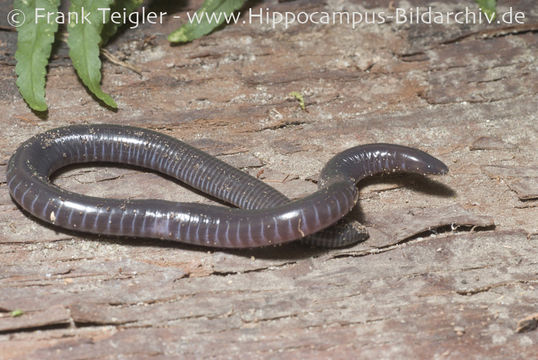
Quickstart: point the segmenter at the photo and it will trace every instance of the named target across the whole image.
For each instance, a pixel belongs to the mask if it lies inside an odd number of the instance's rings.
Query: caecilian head
[[[321,172],[318,186],[323,187],[335,182],[342,181],[346,181],[357,182],[366,177],[382,173],[405,172],[416,173],[424,175],[435,174],[447,174],[448,168],[444,163],[430,155],[420,150],[400,145],[381,143],[374,143],[354,147],[346,150],[334,156],[326,165]]]
[[[448,173],[449,169],[443,162],[432,156],[420,150],[402,146],[398,146],[401,148],[398,152],[398,165],[401,171],[417,173],[426,175],[429,174],[444,174]]]

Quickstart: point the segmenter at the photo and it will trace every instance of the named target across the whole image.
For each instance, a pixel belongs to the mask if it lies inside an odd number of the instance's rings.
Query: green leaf
[[[44,13],[51,12],[56,12],[59,6],[60,0],[14,0],[14,9],[20,10],[24,16],[24,23],[18,29],[17,50],[15,54],[17,79],[16,83],[22,96],[31,108],[37,111],[47,111],[47,105],[45,99],[45,84],[46,68],[54,39],[54,35],[58,29],[58,25],[53,16],[48,22],[46,17],[43,19],[40,17],[36,23],[35,14],[35,8],[44,8]],[[19,14],[17,20],[21,21],[23,15]]]
[[[216,28],[225,22],[230,23],[235,21],[233,14],[234,12],[242,7],[246,0],[205,0],[201,8],[193,16],[186,18],[190,21],[178,29],[172,32],[168,37],[169,42],[180,43],[188,42],[201,37],[211,32]]]
[[[80,79],[92,93],[110,107],[117,108],[117,105],[111,96],[102,91],[100,86],[101,78],[101,62],[99,58],[100,52],[101,37],[100,35],[103,28],[103,12],[97,8],[109,8],[113,0],[71,0],[69,12],[78,14],[78,23],[72,20],[68,26],[68,44],[70,49],[69,55]]]
[[[129,14],[137,10],[142,4],[144,0],[116,0],[111,7],[111,12],[117,12]],[[102,43],[100,44],[106,44],[111,37],[116,33],[119,27],[123,25],[123,21],[120,24],[109,21],[104,25],[102,32],[101,31]],[[107,12],[107,16],[110,16],[110,12]]]
[[[23,311],[19,309],[16,309],[14,310],[10,313],[11,317],[18,317],[23,315],[24,313]]]
[[[487,17],[489,22],[493,21],[495,19],[496,15],[496,0],[475,0],[476,2],[479,6],[481,10]]]
[[[289,93],[289,96],[294,97],[299,103],[300,108],[304,111],[306,111],[306,108],[303,95],[301,93],[294,91],[293,91]]]

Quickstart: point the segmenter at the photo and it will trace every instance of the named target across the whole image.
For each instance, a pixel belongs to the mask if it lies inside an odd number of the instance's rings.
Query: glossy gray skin
[[[356,183],[365,177],[382,172],[404,171],[425,174],[444,174],[449,170],[442,162],[419,150],[391,144],[374,144],[359,146],[342,152],[329,161],[321,173],[319,191],[302,199],[291,201],[275,189],[205,153],[171,137],[145,129],[113,125],[75,125],[51,130],[31,138],[19,147],[8,163],[7,182],[12,197],[24,209],[38,218],[63,228],[93,233],[165,239],[204,246],[227,248],[251,248],[290,242],[320,231],[335,223],[353,208],[359,198]],[[61,189],[50,182],[50,176],[58,169],[69,164],[103,162],[129,164],[151,169],[171,176],[201,191],[238,207],[230,208],[219,206],[158,200],[121,200],[86,196]],[[341,246],[350,239],[332,239],[322,236],[312,242],[327,246]]]

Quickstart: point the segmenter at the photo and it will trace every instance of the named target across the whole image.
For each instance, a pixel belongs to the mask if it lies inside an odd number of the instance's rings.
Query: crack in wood
[[[70,328],[71,325],[68,323],[62,323],[58,324],[53,324],[43,325],[31,326],[22,328],[12,329],[0,330],[0,335],[11,335],[19,333],[31,333],[37,331],[47,331],[61,329],[66,329]]]
[[[538,31],[538,23],[532,23],[530,24],[522,24],[516,25],[476,31],[464,34],[451,39],[446,40],[438,44],[438,46],[442,45],[453,44],[465,40],[470,39],[487,39],[497,37],[502,37],[510,35],[517,35],[526,33],[530,32],[534,32]]]
[[[82,320],[78,320],[74,319],[73,321],[76,328],[101,327],[113,326],[114,327],[120,327],[123,325],[132,324],[138,322],[137,320],[133,320],[113,321],[96,321]],[[138,326],[141,327],[149,327],[146,325],[141,325],[143,326]]]
[[[303,125],[307,123],[306,121],[302,121],[299,120],[295,121],[287,121],[283,123],[271,126],[263,127],[257,131],[274,130],[285,129],[298,126]]]
[[[472,289],[456,290],[456,294],[464,296],[470,296],[478,294],[489,291],[496,288],[503,287],[511,286],[521,284],[538,284],[538,277],[537,279],[521,280],[503,282],[495,284],[486,285],[478,288]]]
[[[330,256],[329,259],[334,259],[350,257],[361,257],[378,254],[397,249],[402,245],[426,241],[430,239],[434,239],[437,235],[449,234],[450,235],[458,233],[469,233],[493,231],[495,229],[495,225],[488,226],[466,225],[444,225],[422,232],[387,245],[375,247],[371,249],[365,250],[358,252],[349,252],[337,254]]]
[[[222,276],[226,277],[227,276],[245,274],[252,273],[261,272],[269,270],[274,270],[289,266],[289,265],[293,265],[297,263],[297,261],[287,261],[289,262],[284,262],[279,264],[256,268],[244,270],[242,271],[214,271],[207,275],[205,276],[209,276],[213,275],[218,276]]]
[[[264,318],[264,317],[259,318],[255,317],[251,320],[244,319],[244,317],[240,317],[240,320],[244,323],[248,324],[253,323],[257,323],[274,321],[278,320],[295,318],[299,317],[299,313],[290,313],[292,314],[277,315],[272,317],[268,317]]]

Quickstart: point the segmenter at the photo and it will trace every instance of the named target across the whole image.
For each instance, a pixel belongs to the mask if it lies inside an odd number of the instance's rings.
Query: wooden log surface
[[[269,24],[235,24],[183,46],[170,46],[165,36],[180,24],[170,15],[163,23],[122,31],[106,49],[118,60],[133,65],[139,72],[103,58],[103,88],[117,100],[119,111],[109,111],[89,95],[75,75],[63,43],[54,50],[47,81],[48,114],[32,113],[17,92],[14,71],[15,31],[0,31],[0,101],[1,110],[0,183],[0,359],[207,358],[342,358],[531,359],[538,351],[538,330],[532,330],[538,320],[538,118],[538,8],[534,0],[522,0],[513,3],[514,10],[525,12],[525,25],[445,24],[362,24],[354,29],[346,25],[294,24],[286,28]],[[310,249],[299,244],[242,251],[207,249],[162,241],[101,237],[62,231],[28,217],[11,201],[5,181],[6,162],[19,144],[32,135],[62,125],[94,122],[136,125],[161,131],[201,148],[267,182],[294,199],[315,191],[317,174],[330,156],[353,145],[372,142],[389,142],[418,147],[444,160],[451,172],[444,177],[396,176],[378,177],[361,182],[360,204],[353,212],[367,227],[371,238],[355,246],[337,250]],[[64,170],[54,181],[64,188],[91,195],[205,202],[210,201],[155,173],[120,167],[90,166]],[[269,8],[275,11],[393,11],[394,7],[422,5],[420,1],[330,1],[253,2],[252,9]],[[202,3],[190,0],[168,8],[158,1],[147,8],[184,16]],[[475,9],[475,2],[454,0],[435,3],[436,10]],[[290,94],[293,90],[304,94],[306,112]],[[11,2],[1,3],[2,14],[10,10]],[[499,12],[510,10],[507,4],[499,3]]]

